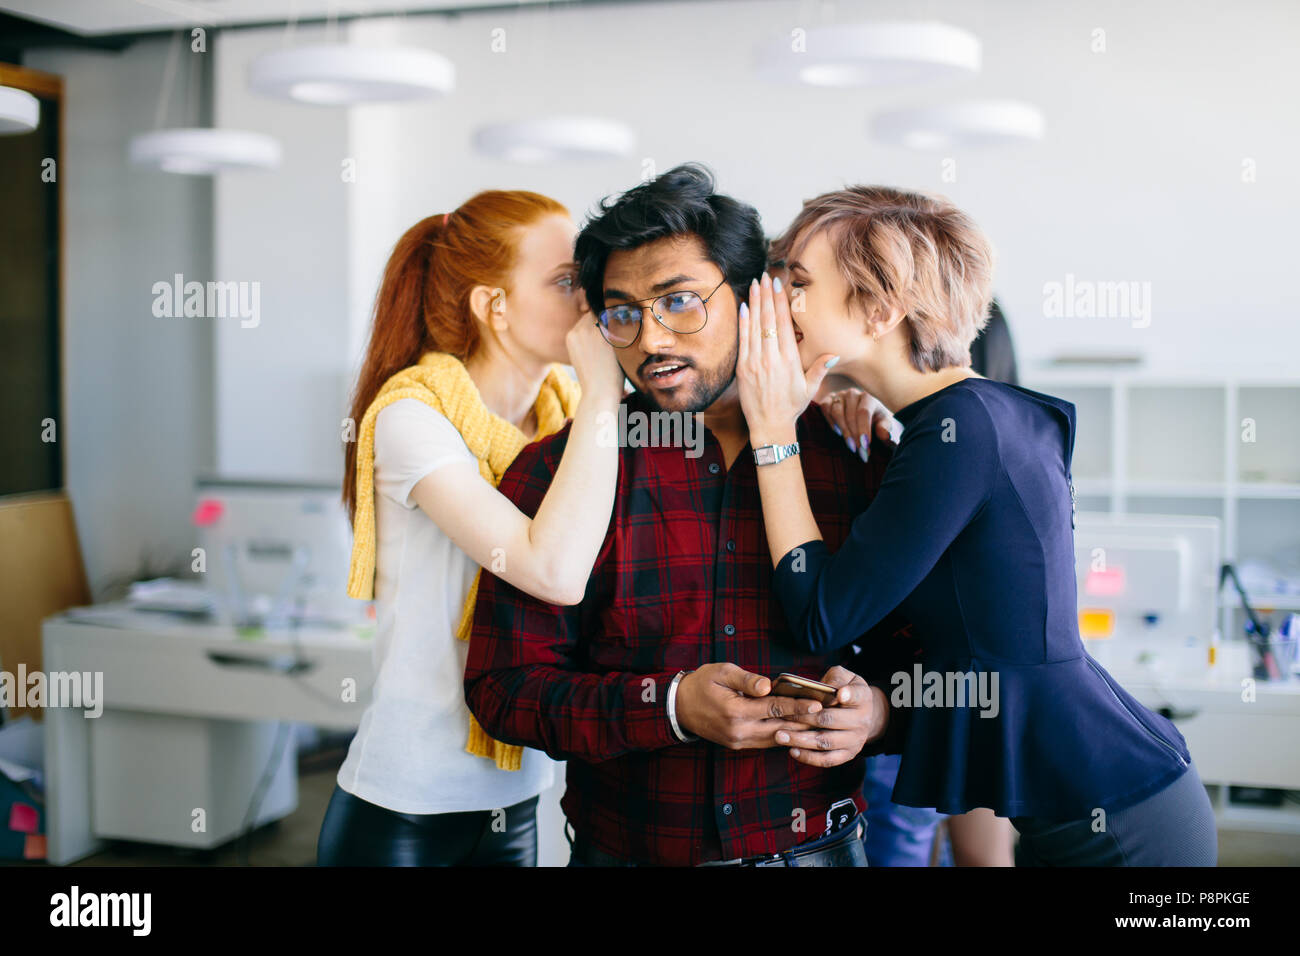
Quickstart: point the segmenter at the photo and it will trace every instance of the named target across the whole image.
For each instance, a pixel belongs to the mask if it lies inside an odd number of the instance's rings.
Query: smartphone
[[[828,684],[788,673],[781,673],[773,681],[771,695],[813,699],[818,701],[824,706],[836,706],[838,689]]]

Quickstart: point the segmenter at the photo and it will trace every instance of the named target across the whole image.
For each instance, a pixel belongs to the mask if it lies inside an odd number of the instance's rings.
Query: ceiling
[[[119,34],[137,34],[197,26],[212,27],[320,20],[366,16],[380,16],[408,12],[446,12],[490,8],[511,9],[527,5],[545,5],[548,0],[0,0],[0,11],[86,37],[103,37]],[[571,3],[585,0],[567,0]]]

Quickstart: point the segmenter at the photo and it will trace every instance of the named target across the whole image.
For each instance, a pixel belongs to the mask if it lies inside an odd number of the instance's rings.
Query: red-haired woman
[[[611,517],[618,462],[616,443],[597,440],[599,416],[616,414],[624,389],[624,372],[587,313],[572,259],[575,227],[566,208],[552,199],[523,190],[479,193],[446,216],[429,217],[414,226],[399,240],[385,271],[352,410],[358,440],[347,445],[344,497],[353,518],[355,537],[350,594],[377,600],[374,692],[343,764],[319,835],[318,862],[323,865],[536,865],[536,798],[553,782],[553,763],[545,754],[492,741],[474,722],[464,702],[462,681],[478,571],[482,566],[520,589],[557,605],[579,602]],[[535,517],[526,516],[495,487],[519,448],[560,428],[570,416],[574,420],[562,463]],[[582,385],[578,386],[556,363],[572,364]]]

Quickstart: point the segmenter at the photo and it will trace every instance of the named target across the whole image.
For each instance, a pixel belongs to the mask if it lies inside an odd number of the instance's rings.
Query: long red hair
[[[509,279],[516,263],[521,230],[550,214],[570,215],[566,207],[555,200],[534,192],[491,190],[478,193],[447,216],[433,215],[413,225],[398,241],[388,261],[375,302],[369,342],[352,399],[351,419],[356,429],[384,383],[394,374],[415,364],[429,350],[448,352],[464,362],[480,347],[480,330],[470,311],[470,291],[479,284],[509,290]],[[351,518],[355,515],[357,441],[346,441],[343,498]]]

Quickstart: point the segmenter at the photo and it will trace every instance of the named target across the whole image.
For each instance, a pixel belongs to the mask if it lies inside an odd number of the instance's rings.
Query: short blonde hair
[[[808,200],[787,230],[771,247],[772,262],[794,262],[813,235],[825,229],[841,271],[850,288],[849,299],[869,312],[872,306],[903,310],[910,343],[910,361],[918,371],[933,371],[952,366],[965,367],[971,364],[970,345],[988,322],[995,255],[991,245],[974,221],[945,199],[881,186],[853,186]]]

